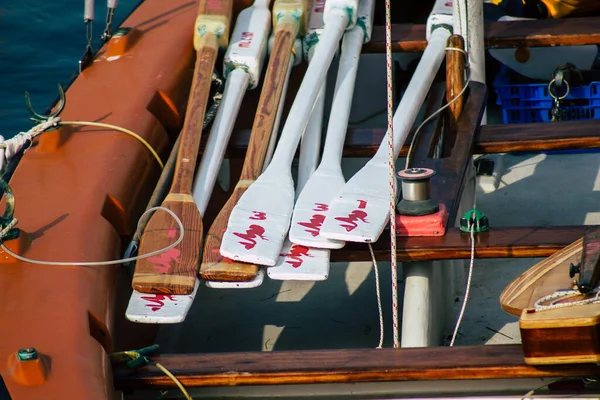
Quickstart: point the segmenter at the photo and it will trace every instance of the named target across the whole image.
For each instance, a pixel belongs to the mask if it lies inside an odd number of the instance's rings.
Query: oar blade
[[[156,294],[141,293],[137,291],[133,291],[126,311],[126,318],[132,322],[154,324],[170,324],[179,323],[184,321],[196,295],[199,286],[200,280],[196,278],[193,292],[189,295],[178,295]]]
[[[256,265],[237,262],[221,255],[220,250],[223,237],[231,212],[235,205],[243,194],[246,188],[238,184],[235,188],[230,198],[214,220],[209,230],[204,246],[202,261],[200,268],[200,276],[207,281],[250,281],[256,278],[259,269]]]
[[[268,266],[272,266],[276,263],[285,238],[287,234],[294,203],[294,187],[290,171],[276,170],[269,168],[248,188],[232,211],[223,238],[220,249],[222,255],[237,261]]]
[[[276,265],[267,268],[267,273],[270,278],[274,280],[293,280],[316,281],[322,281],[328,279],[330,264],[330,251],[325,249],[317,249],[291,243],[287,240],[283,247]]]
[[[211,288],[218,289],[247,289],[259,287],[264,281],[264,273],[262,269],[263,268],[259,268],[253,280],[245,281],[238,281],[234,282],[222,281],[206,281],[206,286]]]
[[[187,295],[193,292],[199,264],[203,230],[201,216],[191,195],[177,195],[169,194],[161,206],[174,212],[180,219],[184,227],[184,236],[182,241],[176,246],[155,256],[144,258],[137,261],[132,284],[133,289],[143,293],[161,293],[175,295]],[[157,210],[148,222],[141,239],[139,252],[140,256],[163,248],[176,241],[180,233],[179,226],[172,216],[164,211]]]
[[[345,185],[345,180],[341,172],[341,168],[335,169],[333,168],[319,167],[311,177],[303,189],[298,198],[295,206],[290,227],[289,236],[291,242],[297,244],[316,248],[337,249],[344,247],[345,242],[337,240],[328,239],[320,235],[320,231],[332,201],[335,197]]]
[[[332,202],[326,218],[321,229],[321,235],[330,239],[341,240],[353,242],[373,242],[377,241],[389,219],[390,209],[388,174],[389,165],[386,161],[375,157],[362,169],[348,181]]]

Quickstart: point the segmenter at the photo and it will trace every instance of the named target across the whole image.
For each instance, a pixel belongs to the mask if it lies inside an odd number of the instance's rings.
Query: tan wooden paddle
[[[250,139],[240,179],[236,185],[231,196],[214,221],[209,230],[204,248],[200,272],[201,277],[206,280],[227,281],[246,281],[254,279],[258,271],[257,265],[235,262],[222,256],[219,251],[223,234],[226,229],[231,212],[240,198],[251,184],[256,180],[262,171],[265,158],[273,129],[286,75],[292,54],[293,43],[298,34],[303,32],[306,25],[308,0],[276,0],[273,7],[273,21],[275,38],[251,133]]]
[[[139,260],[136,265],[132,286],[137,291],[146,293],[189,294],[193,291],[200,258],[203,230],[201,216],[192,196],[192,187],[202,131],[202,125],[211,85],[212,74],[218,53],[219,47],[227,47],[233,0],[200,0],[199,8],[194,31],[194,46],[197,52],[195,68],[176,164],[173,180],[170,191],[161,205],[173,211],[182,221],[184,228],[184,239],[174,248],[155,256]],[[178,223],[168,213],[158,210],[152,216],[145,229],[140,242],[139,254],[143,255],[166,247],[175,241],[179,235]]]

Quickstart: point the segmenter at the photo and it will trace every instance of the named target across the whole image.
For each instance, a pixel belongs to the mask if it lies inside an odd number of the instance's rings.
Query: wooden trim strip
[[[489,345],[482,346],[435,347],[396,349],[353,349],[294,351],[164,355],[152,358],[152,362],[158,362],[172,372],[186,387],[326,383],[403,381],[460,380],[518,378],[584,376],[600,375],[600,367],[592,364],[549,366],[530,366],[525,364],[521,345]],[[134,372],[128,369],[117,368],[114,373],[116,389],[125,389],[174,386],[174,382],[154,366],[146,366]]]
[[[538,47],[600,44],[600,32],[597,28],[600,24],[600,17],[581,18],[513,21],[491,22],[485,24],[485,44],[487,48]],[[426,44],[425,33],[426,29],[425,25],[409,24],[392,24],[392,51],[399,52],[424,51]],[[372,40],[363,47],[362,53],[385,53],[385,35],[384,26],[378,25],[373,27]]]
[[[600,148],[600,121],[593,120],[546,123],[512,124],[507,125],[495,124],[481,126],[479,134],[475,140],[474,153],[479,154],[486,154],[516,152],[533,152],[578,149],[593,149]],[[385,133],[385,129],[351,128],[347,132],[344,150],[344,157],[373,157]],[[234,133],[227,152],[227,157],[236,158],[243,158],[247,148],[250,130],[245,128]],[[409,147],[404,145],[399,156],[405,157]],[[410,136],[406,142],[410,144]]]
[[[547,257],[562,249],[583,236],[586,226],[575,226],[516,227],[493,227],[488,231],[476,234],[476,258],[518,258]],[[465,259],[470,257],[470,248],[468,236],[457,228],[449,228],[444,236],[432,237],[397,237],[397,256],[399,261],[417,261],[451,259]],[[331,261],[370,261],[371,259],[367,245],[358,243],[348,243],[343,249],[331,251]],[[388,234],[384,231],[379,241],[373,244],[373,249],[378,260],[389,260],[389,251]]]

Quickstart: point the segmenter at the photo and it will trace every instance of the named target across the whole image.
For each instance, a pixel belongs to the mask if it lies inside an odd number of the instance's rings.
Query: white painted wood
[[[170,324],[179,323],[184,321],[198,291],[200,280],[196,279],[193,292],[189,295],[176,295],[154,294],[142,293],[134,290],[131,296],[126,312],[126,318],[132,322],[154,324]]]
[[[254,280],[248,281],[233,282],[221,281],[205,281],[205,285],[210,288],[217,289],[247,289],[254,288],[259,286],[263,283],[264,279],[264,271],[260,267]]]
[[[329,275],[330,263],[330,251],[327,249],[317,249],[291,243],[289,240],[286,240],[277,261],[276,265],[267,267],[267,273],[270,278],[274,280],[294,280],[317,281],[322,281],[327,279]]]
[[[193,197],[202,215],[207,208],[213,188],[223,161],[226,149],[229,142],[238,113],[249,82],[249,76],[243,69],[238,68],[229,73],[224,90],[222,100],[212,125],[200,165],[196,174],[193,187]]]
[[[288,88],[289,81],[293,66],[298,66],[302,58],[295,55],[301,54],[299,50],[302,47],[300,38],[294,41],[294,51],[290,59],[282,93],[278,107],[269,144],[263,165],[263,169],[262,172],[264,172],[268,166],[271,160],[279,135],[279,128],[283,111],[283,107],[286,99],[286,95]],[[272,35],[269,42],[269,52],[271,51],[274,41],[274,35]]]
[[[245,93],[248,87],[255,88],[259,81],[267,47],[268,36],[271,26],[270,0],[256,0],[252,6],[241,11],[237,19],[228,48],[224,57],[224,67],[226,82],[222,100],[214,120],[200,165],[194,181],[193,196],[201,215],[205,212],[222,164],[226,148]],[[147,295],[133,290],[126,312],[126,317],[133,322],[148,323],[178,323],[184,320],[192,304],[199,285],[199,278],[197,278],[193,292],[189,295]]]
[[[319,90],[323,83],[339,41],[347,24],[350,13],[345,9],[333,8],[316,51],[312,62],[309,66],[298,91],[271,162],[266,170],[246,191],[232,212],[220,249],[222,255],[234,260],[262,265],[273,266],[277,261],[288,230],[294,203],[294,188],[291,173],[291,164],[301,136],[305,129]],[[250,242],[240,239],[240,235],[251,235],[257,239]],[[346,0],[347,6],[351,8],[357,1]]]
[[[389,167],[387,138],[384,138],[375,156],[347,182],[332,202],[320,232],[326,238],[345,241],[362,242],[373,242],[377,240],[389,219]],[[446,29],[437,27],[432,34],[425,51],[394,115],[393,121],[394,127],[394,138],[393,149],[394,161],[398,156],[400,151],[423,103],[435,76],[444,58],[446,45],[451,32]]]
[[[293,66],[298,65],[297,59],[302,57],[296,57],[294,54],[301,54],[296,48],[299,46],[300,41],[297,39],[294,44],[295,51],[290,59],[282,94],[278,107],[272,133],[263,166],[263,172],[269,165],[277,140],[277,135],[286,95],[290,76]],[[241,282],[217,281],[213,284],[211,281],[207,281],[206,286],[213,288],[226,289],[244,289],[258,287],[264,282],[264,273],[261,269],[257,274],[253,280]],[[274,42],[272,39],[275,37],[272,35],[269,42],[269,53],[271,50]]]
[[[359,22],[356,27],[344,34],[341,55],[323,155],[320,165],[301,192],[295,206],[290,227],[289,238],[294,243],[311,247],[332,249],[341,248],[346,244],[342,241],[327,239],[319,234],[321,226],[326,217],[326,213],[332,200],[345,184],[345,180],[341,168],[341,161],[343,148],[351,107],[360,54],[363,43],[367,41],[371,34],[374,0],[362,0],[359,9]]]

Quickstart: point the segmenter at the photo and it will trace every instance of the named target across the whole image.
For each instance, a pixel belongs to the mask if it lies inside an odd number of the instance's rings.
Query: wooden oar
[[[184,228],[184,237],[179,245],[156,256],[142,259],[137,262],[132,283],[134,289],[145,293],[190,294],[194,289],[200,256],[202,237],[202,221],[200,213],[192,197],[192,189],[195,167],[199,149],[202,125],[211,83],[212,74],[219,47],[227,47],[232,6],[232,0],[201,0],[194,30],[194,46],[196,50],[196,64],[176,163],[176,167],[171,188],[162,205],[175,213],[182,221]],[[175,220],[165,212],[157,211],[150,219],[141,240],[139,253],[144,254],[167,247],[177,237],[178,226]]]
[[[267,273],[270,278],[276,280],[325,280],[329,270],[329,252],[292,244],[287,238],[284,243],[277,262],[274,266],[267,268]],[[301,140],[296,189],[296,194],[300,193],[316,169],[319,157],[326,82],[322,85],[305,131]],[[308,23],[307,33],[303,40],[304,57],[310,65],[315,49],[321,35],[324,26],[323,17],[325,0],[318,0],[313,3]],[[307,267],[307,260],[311,260],[311,266]]]
[[[345,179],[342,172],[341,165],[342,154],[352,102],[359,61],[362,45],[370,40],[372,27],[374,0],[361,0],[359,7],[359,22],[356,27],[345,33],[342,45],[342,50],[335,90],[323,154],[320,165],[300,194],[295,206],[290,229],[289,236],[292,243],[311,247],[331,249],[342,248],[345,242],[327,239],[319,234],[322,224],[326,217],[326,213],[332,200],[345,184]]]
[[[345,184],[332,201],[319,235],[329,239],[357,242],[374,242],[378,239],[389,219],[390,210],[389,189],[388,139],[384,138],[375,156]],[[393,155],[396,160],[429,90],[435,76],[444,58],[447,41],[451,33],[447,26],[452,24],[452,9],[442,0],[437,0],[432,13],[429,18],[428,25],[434,27],[428,38],[428,44],[394,115],[393,122],[394,126]],[[432,24],[432,19],[438,20],[439,24]],[[440,9],[447,14],[436,14]]]
[[[294,188],[291,173],[291,164],[302,134],[305,129],[317,96],[344,30],[353,27],[356,22],[357,0],[335,0],[325,3],[325,26],[322,37],[315,51],[314,58],[307,70],[290,111],[272,160],[267,169],[246,191],[232,212],[222,242],[220,251],[223,256],[245,262],[273,266],[278,259],[289,225],[294,203]]]
[[[255,89],[260,79],[262,67],[266,53],[266,45],[271,25],[271,16],[269,8],[269,0],[256,0],[252,6],[241,11],[238,16],[224,60],[224,67],[226,82],[220,106],[215,117],[199,168],[194,181],[193,196],[201,216],[205,212],[215,184],[242,100],[247,89]],[[125,314],[129,320],[142,323],[178,323],[183,321],[192,305],[199,286],[200,278],[196,277],[194,291],[189,295],[176,295],[150,294],[133,291]],[[168,159],[174,164],[175,156]]]
[[[231,196],[210,227],[204,247],[202,262],[200,268],[200,274],[203,279],[219,281],[245,281],[254,279],[258,271],[258,266],[238,265],[222,257],[219,251],[222,236],[224,232],[232,210],[251,183],[258,177],[262,170],[268,148],[291,58],[294,41],[299,33],[303,33],[307,16],[307,0],[276,0],[273,9],[273,20],[275,35],[274,47],[269,62],[251,133],[249,144],[239,182],[237,183]],[[247,242],[251,242],[252,238],[248,233],[248,239],[240,239]],[[262,218],[259,213],[252,218]]]

